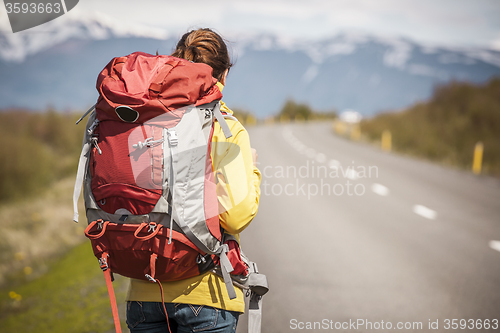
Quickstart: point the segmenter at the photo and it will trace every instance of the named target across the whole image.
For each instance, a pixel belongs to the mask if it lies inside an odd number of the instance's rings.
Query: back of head
[[[183,35],[179,41],[174,52],[173,51],[172,56],[189,60],[194,62],[207,64],[213,68],[213,76],[221,82],[224,72],[232,66],[226,44],[221,36],[206,27],[205,29],[193,30]]]

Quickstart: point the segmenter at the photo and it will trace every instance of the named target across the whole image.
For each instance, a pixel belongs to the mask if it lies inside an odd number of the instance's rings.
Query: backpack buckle
[[[201,254],[198,254],[196,258],[196,262],[198,265],[203,264],[207,263],[206,262],[206,260],[204,256],[200,253]]]
[[[99,258],[98,261],[102,270],[104,271],[108,269],[109,267],[107,263],[107,261],[106,257],[102,256],[104,257]]]
[[[155,283],[156,281],[151,275],[147,274],[145,274],[145,277],[151,282]]]
[[[177,134],[175,130],[169,130],[168,133],[168,139],[171,146],[176,146],[178,143],[178,138]]]
[[[154,222],[150,222],[149,225],[148,232],[154,232],[157,226],[158,225]]]
[[[205,109],[205,119],[210,119],[212,116],[212,110],[208,109]]]
[[[99,124],[99,120],[97,119],[96,118],[90,127],[89,126],[88,132],[87,130],[89,136],[92,135],[95,129]]]

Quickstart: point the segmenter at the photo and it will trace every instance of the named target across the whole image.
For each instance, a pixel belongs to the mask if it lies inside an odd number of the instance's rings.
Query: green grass
[[[75,181],[74,177],[69,177],[54,183],[36,197],[29,197],[14,202],[0,204],[0,228],[2,232],[0,239],[0,289],[5,284],[11,285],[33,279],[40,276],[48,270],[48,263],[50,258],[58,258],[75,246],[89,240],[84,235],[85,222],[83,200],[80,200],[79,205],[82,220],[79,224],[72,222],[73,211],[72,202],[73,185]],[[18,274],[26,269],[28,274]]]
[[[109,299],[103,274],[93,253],[89,242],[85,242],[69,251],[65,256],[51,263],[47,273],[32,281],[23,284],[4,287],[0,292],[0,332],[11,333],[35,332],[39,333],[70,332],[74,333],[93,332],[114,332],[114,327]],[[114,285],[123,330],[126,331],[125,316],[125,301],[127,285],[127,279],[116,275]]]

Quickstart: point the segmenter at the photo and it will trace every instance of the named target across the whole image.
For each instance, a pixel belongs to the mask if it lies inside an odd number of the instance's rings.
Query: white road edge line
[[[490,248],[491,248],[495,250],[500,252],[500,241],[494,240],[490,241],[489,244]]]
[[[414,213],[423,217],[429,219],[433,220],[436,219],[437,215],[436,211],[421,205],[414,205],[413,207],[413,211]]]
[[[387,187],[377,183],[373,183],[371,187],[372,191],[377,194],[382,196],[386,196],[389,194],[389,190]]]

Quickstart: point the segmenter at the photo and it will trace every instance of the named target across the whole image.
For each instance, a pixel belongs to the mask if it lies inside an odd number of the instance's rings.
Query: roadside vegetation
[[[363,120],[360,125],[361,133],[373,141],[379,141],[384,131],[389,130],[392,136],[392,149],[407,154],[424,158],[447,165],[470,169],[472,165],[474,148],[477,142],[482,142],[484,146],[483,163],[483,173],[500,176],[500,78],[495,78],[483,85],[476,85],[468,83],[456,82],[436,87],[432,97],[428,101],[416,104],[403,111],[383,113],[371,119]]]
[[[241,123],[245,126],[252,126],[256,124],[257,124],[257,119],[253,113],[244,109],[238,108],[234,108],[233,110],[232,108],[233,114],[238,120]]]
[[[78,225],[72,222],[72,192],[85,124],[75,125],[78,115],[61,113],[51,110],[44,112],[31,112],[24,110],[4,110],[0,114],[0,226],[2,233],[0,240],[0,286],[20,281],[16,275],[20,270],[27,279],[32,279],[46,271],[46,259],[59,257],[70,248],[84,241],[83,232],[84,224]]]
[[[337,114],[336,110],[322,112],[314,110],[307,104],[303,103],[299,103],[293,100],[287,100],[278,114],[275,118],[275,120],[280,121],[297,121],[320,120],[331,120],[336,118]]]
[[[65,114],[50,110],[46,112],[31,112],[23,110],[8,110],[0,112],[0,203],[10,202],[40,194],[45,189],[55,182],[75,172],[77,165],[85,125],[75,126],[75,122],[79,117],[74,114]]]
[[[77,224],[73,222],[72,193],[85,125],[85,121],[75,126],[80,114],[65,114],[50,110],[43,112],[31,112],[23,110],[4,110],[0,114],[0,226],[2,233],[0,240],[0,332],[114,332],[114,326],[104,277],[84,232],[86,220]],[[117,275],[114,284],[123,328],[125,328],[125,299],[127,280]],[[84,217],[83,200],[80,200],[80,216]]]

